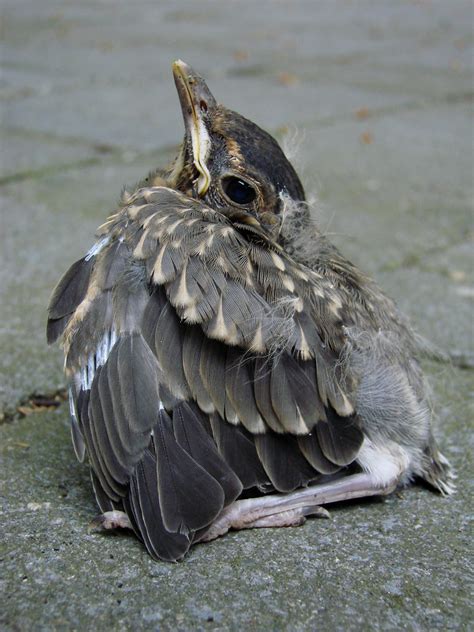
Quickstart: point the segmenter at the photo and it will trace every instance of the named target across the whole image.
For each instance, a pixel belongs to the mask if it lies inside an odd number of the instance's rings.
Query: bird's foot
[[[306,506],[290,509],[277,511],[273,508],[257,502],[264,499],[256,498],[237,501],[223,511],[219,517],[199,540],[201,542],[207,542],[224,535],[231,529],[238,530],[256,528],[271,528],[300,526],[306,521],[306,517],[310,515],[322,518],[330,518],[330,513],[321,506]]]
[[[108,511],[98,515],[89,523],[89,528],[94,530],[101,531],[120,529],[133,529],[132,525],[126,513],[116,510]]]
[[[315,485],[286,494],[274,494],[261,497],[238,500],[224,509],[220,515],[198,541],[202,542],[212,540],[225,534],[231,529],[298,526],[304,523],[307,516],[312,515],[318,517],[328,518],[330,513],[321,505],[356,498],[377,495],[385,495],[395,490],[397,478],[381,483],[368,473],[361,473],[341,478],[327,483]]]

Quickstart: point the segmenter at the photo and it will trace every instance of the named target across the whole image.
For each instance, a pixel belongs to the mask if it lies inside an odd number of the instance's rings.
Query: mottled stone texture
[[[472,3],[465,1],[372,1],[152,2],[45,0],[4,0],[2,57],[5,67],[0,86],[3,132],[0,185],[1,227],[0,387],[3,490],[2,563],[3,602],[0,612],[3,630],[82,630],[94,628],[121,630],[400,630],[467,630],[473,614],[469,604],[472,579],[468,549],[471,465],[472,370],[440,363],[425,365],[431,380],[439,441],[458,471],[458,495],[446,500],[418,486],[382,501],[358,502],[333,508],[331,521],[313,520],[300,528],[236,533],[211,544],[196,547],[183,564],[154,563],[133,537],[90,534],[87,523],[95,513],[86,468],[76,463],[70,446],[66,405],[23,417],[16,411],[35,393],[53,393],[63,385],[60,351],[46,348],[44,340],[45,306],[58,275],[90,246],[95,228],[113,208],[122,186],[171,158],[182,133],[181,117],[170,71],[170,61],[180,56],[201,71],[217,98],[299,148],[294,159],[309,194],[320,198],[314,211],[322,226],[354,261],[374,275],[412,318],[419,332],[472,367],[472,166]]]

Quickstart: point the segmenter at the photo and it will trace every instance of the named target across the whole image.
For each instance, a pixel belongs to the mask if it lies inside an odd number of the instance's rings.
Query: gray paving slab
[[[196,547],[184,563],[173,565],[153,562],[133,537],[91,534],[87,526],[95,508],[88,490],[87,470],[74,461],[64,410],[27,418],[0,428],[5,472],[15,472],[15,479],[8,478],[7,498],[3,506],[4,527],[3,582],[5,605],[2,615],[5,629],[79,630],[101,627],[120,630],[179,629],[235,630],[239,629],[310,630],[406,629],[411,630],[467,630],[472,616],[469,583],[471,565],[468,555],[472,501],[469,494],[470,456],[466,449],[465,402],[472,383],[466,371],[433,369],[432,375],[440,417],[439,423],[445,449],[459,470],[459,493],[448,501],[421,488],[411,488],[384,501],[360,502],[332,509],[332,520],[311,520],[299,529],[239,532],[210,544]]]
[[[0,385],[0,414],[11,414],[20,401],[32,393],[55,391],[64,384],[60,349],[47,347],[45,339],[46,309],[51,292],[63,271],[74,261],[82,257],[94,242],[94,234],[97,227],[115,208],[124,183],[133,184],[146,174],[151,165],[170,160],[172,154],[168,152],[155,153],[140,159],[125,152],[118,157],[107,157],[89,166],[70,167],[65,171],[61,168],[50,170],[43,175],[5,184],[0,192],[0,217],[3,228],[1,237],[2,265],[0,269],[0,349],[0,367],[2,378]],[[38,148],[32,143],[32,149]]]
[[[55,393],[63,384],[60,350],[47,348],[44,339],[45,307],[60,272],[89,248],[96,227],[113,208],[122,188],[171,158],[183,131],[169,64],[178,56],[199,68],[219,99],[274,132],[291,150],[309,195],[319,199],[313,210],[316,220],[352,259],[375,276],[413,320],[419,332],[446,351],[464,354],[472,365],[474,338],[472,323],[473,268],[472,4],[466,1],[298,2],[136,1],[4,0],[0,110],[2,126],[0,192],[1,223],[0,242],[0,444],[2,452],[2,605],[0,617],[4,630],[85,630],[100,626],[116,630],[399,630],[468,630],[472,625],[472,559],[468,553],[472,507],[472,371],[441,363],[427,363],[439,440],[458,473],[458,494],[446,500],[418,486],[382,501],[360,502],[333,508],[331,521],[311,520],[299,529],[243,531],[194,550],[182,565],[153,563],[133,537],[91,534],[87,525],[95,513],[86,468],[76,462],[70,445],[66,405],[22,417],[16,410],[35,393]]]
[[[0,182],[5,182],[21,179],[32,176],[41,175],[45,172],[61,170],[67,165],[72,166],[94,161],[94,156],[101,153],[91,145],[76,144],[68,142],[58,142],[53,138],[21,131],[10,131],[4,133],[0,141],[3,146],[8,147],[8,151],[3,152],[0,157]]]

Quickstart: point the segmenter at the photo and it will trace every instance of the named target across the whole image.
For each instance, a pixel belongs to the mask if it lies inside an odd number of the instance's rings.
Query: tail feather
[[[425,451],[424,458],[423,468],[420,475],[425,481],[437,490],[443,495],[451,495],[456,491],[455,480],[457,478],[448,459],[439,451],[434,438],[431,438],[429,445]]]

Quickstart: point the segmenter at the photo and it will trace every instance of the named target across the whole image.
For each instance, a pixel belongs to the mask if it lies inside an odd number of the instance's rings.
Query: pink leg
[[[327,518],[329,513],[318,505],[337,502],[355,498],[390,494],[396,487],[397,479],[385,483],[381,483],[368,473],[359,473],[327,483],[300,489],[288,494],[276,494],[255,498],[239,500],[226,508],[199,541],[209,541],[225,534],[231,529],[240,529],[260,527],[272,527],[295,526],[303,523],[307,515],[314,515]]]

